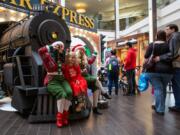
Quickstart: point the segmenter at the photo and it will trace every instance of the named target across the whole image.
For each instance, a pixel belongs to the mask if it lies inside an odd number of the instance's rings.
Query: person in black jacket
[[[173,92],[175,100],[175,106],[169,107],[169,110],[172,111],[180,112],[180,80],[180,32],[178,32],[178,26],[174,24],[170,24],[166,26],[166,31],[167,39],[168,45],[169,43],[170,52],[167,53],[156,57],[155,60],[156,62],[161,61],[167,59],[171,61],[173,61],[173,75],[172,84]]]
[[[166,89],[168,82],[171,80],[172,76],[172,62],[165,59],[163,60],[161,60],[153,65],[154,66],[148,69],[147,70],[147,74],[153,87],[154,87],[155,105],[155,110],[157,114],[164,115],[165,107]],[[155,42],[150,44],[145,54],[145,60],[146,60],[151,56],[152,52],[154,57],[162,55],[167,53],[170,51],[169,48],[168,44],[166,42],[166,32],[161,30],[157,32],[157,38]],[[153,51],[154,49],[154,53]]]

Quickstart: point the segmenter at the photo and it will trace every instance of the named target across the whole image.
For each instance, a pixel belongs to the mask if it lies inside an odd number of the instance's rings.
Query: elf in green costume
[[[69,108],[71,103],[72,94],[72,90],[69,84],[65,79],[62,73],[62,69],[61,66],[63,62],[64,64],[64,46],[63,42],[59,41],[57,41],[52,44],[53,45],[48,45],[39,49],[39,54],[41,57],[43,61],[43,64],[47,72],[44,83],[47,85],[48,92],[50,93],[57,98],[57,107],[58,111],[56,117],[57,121],[56,123],[57,127],[61,127],[65,125],[68,125]]]

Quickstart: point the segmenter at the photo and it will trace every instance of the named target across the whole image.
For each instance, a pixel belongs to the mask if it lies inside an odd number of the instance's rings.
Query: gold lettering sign
[[[77,24],[79,25],[87,28],[94,29],[95,25],[94,24],[94,20],[89,18],[86,16],[79,14],[78,14],[75,12],[64,7],[61,7],[62,9],[61,8],[62,12],[62,17],[64,20],[68,20],[66,19],[69,18],[69,21],[72,23]],[[55,13],[57,14],[60,10],[61,9],[56,7],[54,11],[54,13]]]
[[[56,6],[53,12],[55,14],[59,16],[59,12],[58,11],[60,10],[60,6]]]
[[[18,6],[21,6],[25,8],[26,7],[25,4],[27,5],[28,9],[32,10],[32,6],[31,5],[30,0],[20,0],[20,5]]]
[[[79,18],[78,22],[80,22],[78,24],[82,26],[84,26],[85,21],[83,16],[81,15],[79,15],[78,20]]]
[[[69,8],[62,7],[59,5],[57,5],[53,7],[53,11],[52,12],[57,15],[61,17],[65,20],[71,22],[69,23],[73,23],[90,29],[94,29],[95,27],[94,20],[89,18],[86,16],[79,14],[74,11],[67,9]],[[41,0],[33,1],[33,2],[30,0],[19,0],[19,4],[17,0],[0,0],[1,1],[3,1],[7,3],[9,2],[10,4],[21,7],[26,8],[29,10],[32,10],[32,5],[35,4],[39,4],[44,5],[49,0]]]
[[[77,15],[77,13],[73,11],[70,11],[70,22],[73,23],[77,24],[77,19],[76,21]]]
[[[62,10],[62,19],[64,19],[65,21],[67,15],[68,17],[70,13],[70,9],[69,11],[68,9],[63,7]]]

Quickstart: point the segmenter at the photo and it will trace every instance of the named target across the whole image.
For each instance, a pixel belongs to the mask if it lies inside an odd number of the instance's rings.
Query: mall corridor
[[[96,117],[92,112],[88,119],[76,121],[72,121],[68,127],[57,128],[55,123],[47,123],[29,124],[26,119],[22,117],[14,112],[10,112],[0,111],[0,135],[178,135],[180,132],[180,114],[176,113],[169,112],[167,107],[164,116],[157,115],[151,108],[151,98],[150,91],[147,91],[138,96],[131,96],[129,97],[120,95],[116,96],[114,94],[112,100],[108,103],[110,103],[110,107],[108,109],[102,110],[103,114],[104,115]],[[166,107],[173,104],[173,95],[168,93],[167,98]]]
[[[180,0],[0,0],[0,135],[180,135],[180,30]],[[155,106],[152,106],[152,93],[154,97]],[[115,86],[115,92],[111,90],[113,83]],[[106,98],[108,101],[108,109],[106,102],[102,101]],[[166,97],[166,91],[169,87],[170,91],[168,91]],[[108,87],[108,92],[103,88]],[[22,117],[25,113],[28,117]],[[107,109],[101,109],[102,106]],[[151,82],[152,88],[149,87]],[[123,90],[118,93],[121,88]],[[79,120],[69,121],[73,119]]]

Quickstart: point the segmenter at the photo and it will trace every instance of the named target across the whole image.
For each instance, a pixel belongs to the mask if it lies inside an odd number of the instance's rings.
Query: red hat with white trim
[[[82,44],[78,44],[74,46],[73,47],[71,50],[73,52],[75,52],[79,50],[83,51],[85,54],[85,49],[83,45]]]

